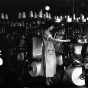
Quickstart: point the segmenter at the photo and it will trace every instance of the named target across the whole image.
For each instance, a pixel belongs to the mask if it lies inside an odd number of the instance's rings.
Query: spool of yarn
[[[31,65],[32,69],[33,68],[30,72],[29,70],[29,74],[33,77],[36,77],[40,75],[41,73],[41,63],[39,62],[33,62]]]
[[[74,47],[74,53],[77,54],[81,54],[82,46],[83,45],[77,45],[75,46]]]
[[[71,66],[69,66],[66,72],[67,77],[69,78],[70,82],[76,85],[77,86],[84,86],[85,84],[85,79],[83,79],[81,78],[82,72],[82,67],[80,66],[76,67],[75,65],[75,67]]]

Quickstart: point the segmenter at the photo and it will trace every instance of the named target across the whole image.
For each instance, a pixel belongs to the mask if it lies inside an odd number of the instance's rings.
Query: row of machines
[[[72,17],[68,15],[68,16],[61,17],[63,16],[56,16],[53,18],[52,19],[50,13],[47,12],[44,16],[46,18],[43,18],[43,15],[41,10],[40,13],[40,17],[37,17],[37,15],[33,16],[33,12],[31,12],[31,16],[29,20],[29,21],[26,22],[25,17],[16,21],[2,20],[3,23],[0,24],[0,48],[2,52],[2,55],[0,54],[4,64],[1,66],[2,70],[0,74],[2,75],[2,73],[7,71],[8,69],[12,72],[14,72],[17,74],[21,74],[17,77],[20,81],[22,79],[25,69],[29,70],[28,71],[28,74],[32,76],[33,77],[41,76],[41,67],[42,51],[42,47],[43,45],[41,31],[42,30],[48,25],[54,25],[54,29],[51,32],[54,38],[55,38],[59,35],[62,35],[64,40],[69,39],[70,39],[70,42],[66,42],[61,44],[62,51],[61,53],[63,57],[63,63],[64,67],[62,68],[67,68],[63,70],[63,73],[66,69],[66,74],[69,79],[74,84],[78,86],[82,86],[86,84],[87,72],[86,72],[88,68],[87,65],[88,67],[87,61],[88,63],[87,49],[88,45],[87,40],[87,36],[88,26],[87,22],[88,18],[81,14],[81,17],[75,17],[75,15],[74,13]],[[79,58],[75,57],[74,54],[80,52]],[[19,17],[21,14],[22,13],[19,13]],[[4,70],[4,68],[5,68],[7,70]],[[6,68],[4,67],[8,67],[9,68]],[[4,66],[3,65],[7,64]]]

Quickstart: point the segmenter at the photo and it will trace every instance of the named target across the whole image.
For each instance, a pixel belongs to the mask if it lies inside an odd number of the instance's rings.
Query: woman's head
[[[55,27],[52,25],[48,28],[49,30],[50,31]]]

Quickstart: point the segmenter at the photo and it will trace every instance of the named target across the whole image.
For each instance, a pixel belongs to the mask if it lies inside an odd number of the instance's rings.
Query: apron
[[[43,46],[42,59],[42,71],[43,69],[42,74],[43,74],[47,77],[53,77],[56,73],[56,58],[54,45],[52,41],[46,40],[45,36],[44,38],[43,36]]]

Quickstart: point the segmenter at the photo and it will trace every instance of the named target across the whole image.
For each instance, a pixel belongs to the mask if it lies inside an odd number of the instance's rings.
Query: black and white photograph
[[[0,88],[88,88],[88,0],[0,0]]]

